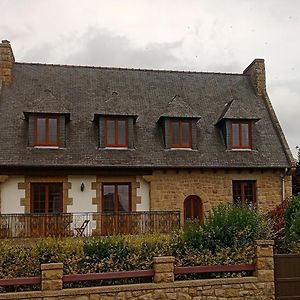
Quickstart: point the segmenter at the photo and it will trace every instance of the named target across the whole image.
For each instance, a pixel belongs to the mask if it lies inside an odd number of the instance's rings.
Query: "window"
[[[105,147],[128,147],[128,120],[126,119],[115,118],[113,119],[105,119]]]
[[[184,204],[184,218],[185,222],[188,221],[197,221],[199,224],[202,220],[203,212],[202,202],[201,199],[197,196],[189,196],[185,199]]]
[[[170,123],[170,144],[171,148],[191,148],[192,143],[191,142],[191,121],[175,120],[171,120]]]
[[[251,123],[247,122],[234,122],[231,124],[232,148],[237,149],[251,149],[252,144],[251,127]]]
[[[62,196],[62,183],[31,183],[31,213],[61,213],[63,205]]]
[[[59,118],[56,116],[36,116],[35,120],[34,135],[34,145],[37,146],[59,146]]]
[[[233,182],[233,200],[234,204],[240,205],[243,206],[255,206],[256,202],[256,181],[251,180],[245,181],[236,180],[234,181]]]
[[[130,183],[106,183],[102,185],[102,211],[105,212],[130,212],[131,210],[131,194]]]

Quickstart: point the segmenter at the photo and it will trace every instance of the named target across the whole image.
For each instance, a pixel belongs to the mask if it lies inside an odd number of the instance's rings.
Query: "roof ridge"
[[[14,64],[24,65],[28,65],[49,66],[59,67],[76,68],[84,68],[97,69],[114,70],[129,71],[136,71],[157,72],[173,73],[194,74],[207,74],[222,75],[249,76],[242,73],[219,72],[203,71],[189,71],[179,70],[157,69],[136,68],[116,67],[106,67],[100,66],[78,65],[59,64],[41,63],[36,63],[18,62],[14,62]]]

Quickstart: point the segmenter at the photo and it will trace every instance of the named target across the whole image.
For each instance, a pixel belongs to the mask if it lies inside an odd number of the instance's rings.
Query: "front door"
[[[198,196],[192,195],[186,198],[184,202],[184,218],[185,222],[188,221],[194,221],[199,223],[202,221],[203,211],[202,203],[201,199]]]
[[[61,234],[62,227],[64,226],[63,221],[63,217],[61,214],[63,211],[63,201],[62,192],[63,190],[62,183],[31,183],[31,204],[30,227],[30,235],[34,237],[52,236],[56,236]]]

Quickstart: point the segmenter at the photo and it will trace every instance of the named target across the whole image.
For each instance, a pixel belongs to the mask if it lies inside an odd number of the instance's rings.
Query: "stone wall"
[[[191,195],[196,195],[202,200],[204,213],[208,211],[213,207],[222,203],[233,203],[232,192],[232,180],[256,180],[257,196],[257,206],[259,210],[265,211],[269,211],[282,201],[282,178],[283,170],[209,170],[171,171],[153,171],[153,175],[143,176],[150,184],[150,210],[179,210],[183,213],[183,205],[185,198]],[[285,177],[285,197],[291,196],[291,176]]]
[[[154,283],[142,284],[132,284],[115,286],[66,289],[62,289],[62,278],[63,268],[62,264],[54,264],[42,265],[42,291],[25,292],[0,294],[0,299],[13,299],[60,300],[64,299],[85,300],[144,300],[161,299],[184,300],[206,300],[245,299],[252,300],[261,299],[270,300],[274,299],[274,286],[273,245],[272,241],[257,241],[256,260],[256,270],[253,277],[196,280],[184,281],[174,281],[174,257],[164,257],[154,258]]]

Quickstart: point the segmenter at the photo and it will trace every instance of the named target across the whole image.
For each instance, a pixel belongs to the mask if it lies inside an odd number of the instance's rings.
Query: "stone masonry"
[[[10,42],[6,40],[2,40],[2,43],[0,43],[0,81],[2,81],[4,86],[7,86],[11,84],[12,80],[12,66],[15,60],[14,57],[11,47]]]
[[[185,198],[191,195],[197,195],[202,201],[204,214],[215,206],[222,203],[232,203],[232,180],[256,180],[257,198],[257,206],[260,211],[269,211],[282,201],[282,170],[267,170],[263,171],[259,170],[207,170],[177,171],[173,171],[154,171],[152,175],[143,177],[150,183],[151,210],[180,210],[183,214],[183,205]],[[291,196],[291,176],[285,176],[285,197]]]

